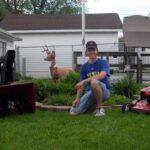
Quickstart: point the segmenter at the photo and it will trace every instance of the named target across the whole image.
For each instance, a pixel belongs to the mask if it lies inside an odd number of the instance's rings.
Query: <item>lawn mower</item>
[[[125,103],[122,107],[122,112],[132,111],[141,113],[150,114],[150,86],[143,88],[140,92],[140,98],[139,100],[135,100],[126,104]]]

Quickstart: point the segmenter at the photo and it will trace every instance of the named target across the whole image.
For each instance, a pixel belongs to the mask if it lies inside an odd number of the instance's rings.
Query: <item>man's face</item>
[[[86,53],[89,58],[90,61],[93,62],[97,59],[98,51],[97,49],[89,49],[91,50],[87,50]]]

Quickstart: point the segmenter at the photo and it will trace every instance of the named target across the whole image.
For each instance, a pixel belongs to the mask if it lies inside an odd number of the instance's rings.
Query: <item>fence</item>
[[[46,53],[43,53],[43,47],[41,46],[35,47],[37,46],[34,46],[30,47],[18,47],[16,51],[16,71],[24,76],[28,76],[40,78],[50,77],[49,66],[50,66],[50,62],[44,61],[45,56],[46,58]],[[72,60],[73,60],[72,57],[73,52],[72,51],[72,46],[56,46],[54,47],[48,46],[50,50],[51,50],[55,49],[57,65],[63,67],[67,67],[71,68],[73,63]]]
[[[139,57],[137,52],[125,52],[124,49],[124,44],[112,43],[105,43],[101,44],[97,44],[100,51],[100,57],[103,57],[103,59],[107,59],[109,61],[111,68],[117,72],[118,70],[118,72],[122,70],[123,71],[126,65],[129,64],[131,65],[131,69],[134,69],[135,73],[135,77],[137,80],[137,82],[141,82],[143,77],[143,75],[142,77],[143,71],[147,71],[147,73],[150,66],[150,60],[144,58],[149,58],[150,54],[150,53],[142,53],[141,55],[142,59],[141,60]],[[16,54],[16,71],[24,76],[30,76],[36,78],[48,78],[50,77],[50,73],[49,69],[50,63],[43,60],[46,56],[46,53],[43,53],[43,46],[31,46],[29,47],[17,47]],[[55,45],[53,46],[49,46],[47,47],[51,50],[55,50],[56,54],[56,58],[57,66],[62,67],[66,67],[71,68],[74,64],[78,64],[78,68],[82,63],[82,56],[81,58],[82,52],[81,53],[82,46],[80,45]],[[144,63],[142,65],[142,60],[143,60]]]

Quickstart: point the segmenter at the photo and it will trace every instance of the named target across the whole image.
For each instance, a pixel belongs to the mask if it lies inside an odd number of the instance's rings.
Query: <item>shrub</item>
[[[60,90],[58,83],[55,82],[51,80],[51,81],[47,82],[47,83],[49,86],[48,85],[49,89],[49,93],[52,94],[58,94]]]
[[[123,104],[129,102],[129,100],[126,96],[118,95],[113,95],[108,99],[110,100],[104,101],[104,105],[118,105]]]
[[[75,73],[71,73],[66,76],[59,81],[63,83],[69,83],[67,84],[71,83],[69,84],[74,84],[74,85],[79,82],[80,75],[79,72],[73,72]]]
[[[37,100],[38,101],[42,101],[45,103],[51,104],[54,105],[71,105],[72,101],[75,97],[76,93],[75,85],[79,80],[79,73],[72,73],[74,74],[70,74],[62,79],[56,82],[52,81],[54,80],[46,79],[36,79],[32,80],[34,83],[36,88]],[[141,89],[146,85],[144,84],[138,84],[133,80],[130,79],[126,77],[122,80],[120,80],[112,85],[113,94],[109,100],[105,102],[105,105],[109,105],[120,104],[126,103],[128,100],[128,98],[133,98],[131,97],[135,94],[139,94],[140,90]]]
[[[69,96],[77,94],[76,93],[75,84],[76,86],[76,84],[79,80],[79,73],[73,73],[71,74],[70,74],[60,80],[56,82],[52,81],[54,80],[46,79],[37,79],[33,80],[33,81],[35,85],[37,97],[37,101],[42,101],[49,95],[53,96],[54,95],[58,95],[64,93],[62,94],[71,95]]]
[[[128,78],[130,77],[125,77],[124,79],[120,80],[113,84],[112,88],[113,94],[121,95],[125,96],[129,98],[132,98],[134,94],[137,94],[138,88],[138,86],[136,82],[135,81],[135,80]]]
[[[76,89],[74,84],[63,83],[61,82],[59,83],[58,84],[59,93],[64,93],[72,95],[76,94]]]
[[[40,79],[39,80],[35,80],[33,81],[35,86],[37,97],[37,101],[41,101],[45,99],[45,97],[47,97],[49,93],[50,85],[47,81],[48,80],[44,80]]]
[[[43,102],[46,104],[53,105],[67,105],[67,106],[71,105],[72,102],[75,98],[75,96],[68,95],[63,93],[55,95],[49,95],[45,98]]]

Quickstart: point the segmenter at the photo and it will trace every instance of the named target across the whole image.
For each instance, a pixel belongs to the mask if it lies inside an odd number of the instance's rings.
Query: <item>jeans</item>
[[[75,107],[71,107],[70,112],[78,113],[82,113],[86,111],[89,107],[97,103],[94,95],[92,91],[93,90],[90,90],[86,92],[81,98],[79,104]],[[103,100],[106,100],[110,97],[111,93],[110,95],[110,90],[107,89],[105,84],[99,81],[99,86],[101,87],[103,95]]]

